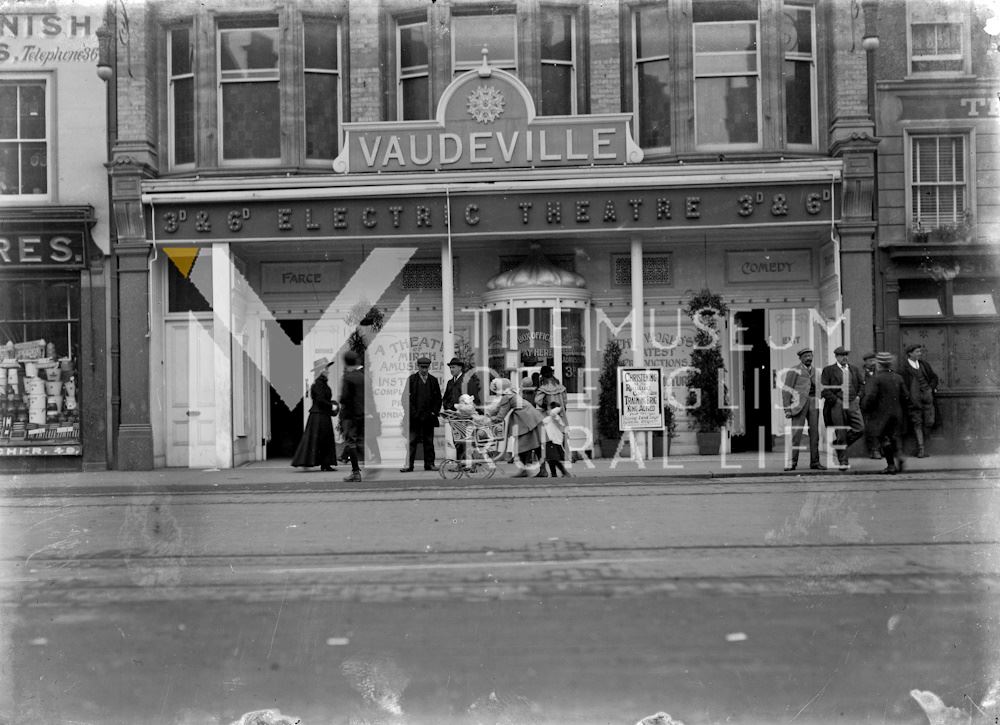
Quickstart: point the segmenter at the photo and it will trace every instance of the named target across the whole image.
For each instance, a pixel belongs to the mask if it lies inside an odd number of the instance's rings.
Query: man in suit
[[[876,356],[877,373],[865,382],[862,408],[867,419],[867,433],[880,441],[883,454],[887,464],[882,473],[893,474],[903,469],[902,448],[901,438],[905,424],[905,415],[910,403],[906,386],[901,376],[892,371],[892,355],[887,352],[879,352]]]
[[[909,418],[916,437],[918,458],[927,457],[925,446],[925,437],[935,425],[935,412],[934,397],[940,380],[930,364],[922,359],[925,349],[921,344],[910,344],[905,349],[907,359],[900,367],[900,372],[909,397]]]
[[[403,395],[404,417],[404,427],[408,432],[408,455],[407,464],[400,472],[413,472],[417,444],[423,445],[424,469],[430,471],[436,470],[434,446],[433,442],[434,430],[439,424],[438,415],[441,409],[442,397],[440,386],[437,378],[429,373],[431,359],[422,355],[417,361],[418,370],[409,376]]]
[[[461,395],[471,395],[474,405],[478,408],[482,403],[480,393],[480,383],[477,376],[470,370],[466,372],[464,363],[456,357],[449,361],[448,366],[451,376],[447,382],[442,400],[442,410],[454,411]],[[456,459],[464,462],[466,454],[466,443],[459,441],[454,441],[456,452]]]
[[[791,471],[796,469],[800,445],[804,427],[808,424],[809,434],[810,468],[816,470],[825,470],[819,459],[818,407],[816,401],[817,385],[816,372],[812,365],[813,361],[813,351],[807,347],[798,351],[799,364],[792,368],[786,373],[782,387],[782,404],[786,418],[790,419],[792,434],[790,450],[790,459],[784,470]]]
[[[864,405],[863,396],[865,383],[876,374],[876,354],[873,350],[865,354],[863,358],[863,378],[861,408],[863,409]],[[882,456],[878,439],[869,434],[866,426],[865,436],[870,459],[880,459]]]
[[[860,395],[863,388],[863,376],[860,370],[848,362],[849,351],[842,346],[833,350],[836,362],[823,368],[820,376],[821,396],[824,401],[823,417],[825,425],[835,430],[835,441],[839,470],[849,470],[847,448],[863,435],[863,421],[860,408]]]
[[[355,351],[347,350],[343,357],[345,368],[340,391],[340,424],[344,442],[344,457],[351,463],[352,471],[344,480],[350,482],[358,482],[362,480],[361,476],[360,461],[364,459],[366,403],[366,385],[360,357]]]

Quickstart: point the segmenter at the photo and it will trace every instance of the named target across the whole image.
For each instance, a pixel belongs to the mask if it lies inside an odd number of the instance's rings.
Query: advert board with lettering
[[[618,368],[618,391],[619,429],[624,432],[630,430],[662,430],[664,426],[661,370],[657,368]]]

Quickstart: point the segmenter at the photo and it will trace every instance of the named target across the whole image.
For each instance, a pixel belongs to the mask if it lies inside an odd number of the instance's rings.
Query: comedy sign
[[[657,368],[618,368],[619,427],[621,431],[634,430],[662,430],[664,426],[661,370]]]

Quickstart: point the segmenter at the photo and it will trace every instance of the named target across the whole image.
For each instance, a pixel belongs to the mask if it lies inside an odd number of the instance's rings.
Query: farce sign
[[[630,136],[629,114],[609,114],[536,118],[533,102],[525,86],[514,76],[502,70],[487,67],[465,73],[454,81],[443,93],[435,120],[386,123],[346,123],[344,150],[334,162],[334,171],[351,173],[506,168],[638,163],[644,155]]]

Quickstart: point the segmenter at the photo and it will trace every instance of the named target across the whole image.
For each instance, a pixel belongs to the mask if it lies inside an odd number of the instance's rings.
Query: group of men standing
[[[839,470],[849,470],[848,448],[861,437],[867,438],[871,458],[885,457],[887,465],[883,472],[891,474],[903,469],[902,439],[909,421],[917,442],[917,457],[927,457],[925,438],[936,423],[934,398],[939,380],[932,367],[923,359],[924,347],[916,343],[906,347],[906,360],[897,373],[894,369],[894,356],[888,352],[870,353],[863,357],[863,371],[849,362],[850,351],[841,346],[834,350],[835,363],[824,367],[817,378],[813,363],[813,351],[807,347],[798,351],[799,363],[786,373],[782,393],[782,405],[792,430],[790,453],[785,470],[796,470],[803,431],[808,426],[810,461],[810,469],[826,470],[819,457],[819,399],[823,400],[823,415],[825,427],[834,429],[835,448]]]

